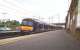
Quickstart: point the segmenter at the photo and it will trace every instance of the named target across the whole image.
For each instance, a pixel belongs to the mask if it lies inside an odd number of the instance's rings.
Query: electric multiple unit
[[[52,27],[54,26],[51,26],[47,24],[41,22],[37,20],[31,18],[27,18],[22,20],[22,25],[17,27],[17,31],[18,29],[19,31],[24,33],[24,32],[28,33],[26,32],[36,32],[47,31],[54,28]]]

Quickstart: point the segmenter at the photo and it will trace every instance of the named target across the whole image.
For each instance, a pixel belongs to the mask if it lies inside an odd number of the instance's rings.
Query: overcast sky
[[[70,1],[71,0],[0,0],[0,19],[15,19],[20,21],[24,18],[30,18],[28,17],[35,18],[41,18],[39,19],[45,22],[49,22],[47,23],[51,22],[55,22],[53,23],[58,22],[65,22],[65,17],[67,13],[69,7]]]

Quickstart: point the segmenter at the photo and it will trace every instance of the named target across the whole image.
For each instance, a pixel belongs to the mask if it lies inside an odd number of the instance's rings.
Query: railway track
[[[36,32],[28,33],[22,33],[18,31],[0,31],[0,39],[10,38],[15,37],[27,35],[39,33],[44,32],[49,32],[47,31]]]
[[[0,39],[10,38],[13,37],[22,36],[19,31],[0,31]]]

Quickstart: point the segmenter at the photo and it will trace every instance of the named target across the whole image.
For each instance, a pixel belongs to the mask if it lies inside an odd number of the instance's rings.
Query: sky
[[[62,23],[65,22],[65,18],[67,14],[69,8],[70,2],[70,0],[0,0],[0,19],[8,19],[15,20],[13,19],[20,21],[20,23],[22,19],[25,18],[35,18],[40,19],[40,20],[45,22],[48,23],[57,23],[55,22],[59,23],[58,22]]]

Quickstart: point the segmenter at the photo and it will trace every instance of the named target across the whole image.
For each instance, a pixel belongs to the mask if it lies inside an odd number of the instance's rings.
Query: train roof
[[[26,18],[22,20],[25,21],[35,21],[41,24],[50,25],[44,22],[39,20],[39,19],[30,18]]]
[[[33,21],[40,22],[40,20],[32,18],[25,18],[27,19],[23,19],[23,21]]]
[[[33,19],[31,18],[27,18],[25,19],[21,20],[23,21],[33,21]]]

